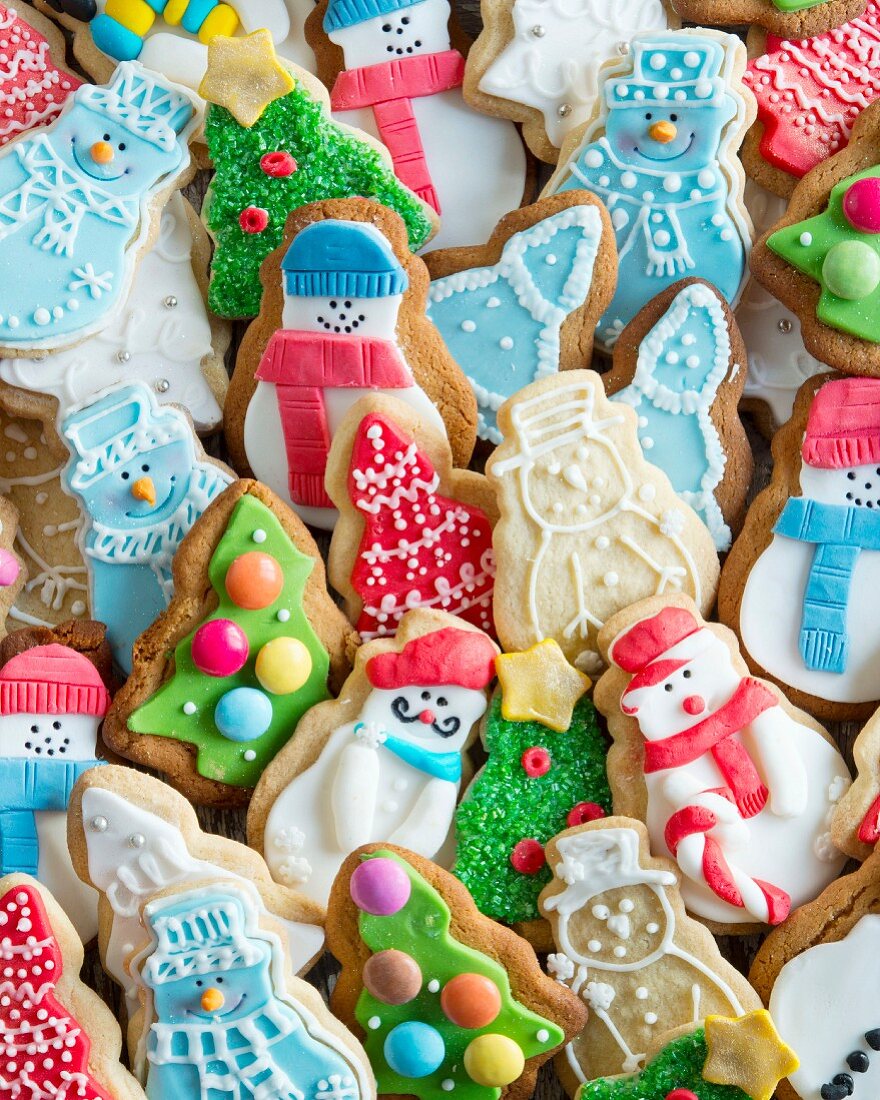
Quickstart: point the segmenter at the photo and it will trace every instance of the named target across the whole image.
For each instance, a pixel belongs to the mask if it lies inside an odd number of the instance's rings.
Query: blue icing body
[[[597,209],[585,205],[569,207],[510,237],[505,244],[499,262],[493,266],[465,270],[431,282],[428,315],[439,330],[450,351],[474,388],[479,410],[478,435],[496,444],[502,440],[496,424],[496,411],[506,399],[536,379],[559,371],[561,327],[570,314],[583,305],[589,294],[603,225]]]
[[[619,255],[618,285],[614,299],[598,324],[598,339],[609,348],[625,326],[647,302],[683,276],[694,275],[713,283],[729,302],[737,297],[746,273],[749,233],[729,183],[741,127],[730,123],[744,120],[744,101],[731,85],[730,60],[738,39],[728,47],[717,37],[682,31],[640,35],[632,41],[632,69],[605,81],[602,115],[586,134],[587,140],[563,172],[557,192],[584,187],[602,199],[610,211]]]

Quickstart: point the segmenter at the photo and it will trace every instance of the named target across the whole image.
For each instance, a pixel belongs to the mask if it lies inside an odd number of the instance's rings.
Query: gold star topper
[[[737,1086],[753,1100],[770,1100],[779,1081],[793,1073],[800,1066],[797,1056],[781,1039],[767,1010],[759,1009],[735,1019],[718,1016],[708,1016],[705,1022],[705,1035],[708,1054],[702,1072],[704,1079],[710,1083]]]
[[[291,75],[278,61],[270,31],[258,30],[248,35],[240,37],[214,36],[208,44],[208,64],[206,73],[199,88],[199,94],[208,102],[227,109],[243,127],[250,128],[258,121],[269,104],[293,90],[294,81]]]
[[[504,654],[496,658],[496,669],[502,692],[502,717],[508,721],[536,721],[558,732],[566,732],[571,725],[573,710],[578,701],[591,686],[591,679],[570,665],[555,639],[548,638],[521,652]]]

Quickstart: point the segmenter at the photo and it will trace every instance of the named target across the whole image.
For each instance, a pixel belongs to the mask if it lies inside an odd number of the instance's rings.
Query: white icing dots
[[[668,193],[677,193],[681,188],[682,184],[681,177],[673,172],[664,177],[663,182],[663,188]]]
[[[40,326],[44,326],[49,324],[52,318],[50,311],[43,307],[41,307],[34,311],[33,317],[34,323]]]
[[[549,1030],[542,1028],[537,1031],[536,1036],[537,1041],[541,1043],[545,1043],[549,1041],[550,1035]]]
[[[267,534],[265,530],[257,528],[253,531],[252,538],[253,542],[260,544],[264,543],[267,538]]]
[[[593,168],[597,168],[601,166],[604,158],[599,150],[595,149],[589,149],[584,157],[584,162],[587,167]]]
[[[606,587],[616,587],[619,582],[619,577],[617,573],[613,571],[609,571],[604,575],[603,580]]]
[[[692,69],[697,67],[700,63],[700,55],[694,51],[688,51],[683,58],[683,64],[687,67]]]
[[[707,168],[700,171],[697,178],[700,187],[705,188],[709,188],[713,186],[716,180],[715,173],[710,169]]]
[[[466,319],[461,322],[460,326],[461,330],[467,333],[471,333],[475,331],[477,327],[475,321],[468,319]]]
[[[662,69],[666,66],[667,62],[666,56],[662,53],[656,53],[651,56],[649,64],[654,71],[658,71]]]
[[[289,610],[285,608],[281,608],[277,613],[276,617],[279,622],[285,623],[290,620],[291,614]]]
[[[608,536],[600,535],[595,540],[594,544],[598,550],[604,550],[608,548],[610,544]]]
[[[650,934],[656,934],[659,930],[659,925],[655,922],[649,922],[646,926],[646,931]]]
[[[444,1091],[449,1092],[453,1091],[455,1087],[455,1081],[449,1078],[445,1078],[441,1083],[441,1087]]]
[[[649,997],[649,992],[647,988],[642,986],[636,988],[635,993],[635,997],[640,1000],[645,1000]]]
[[[700,364],[700,360],[699,356],[695,355],[691,355],[686,358],[686,366],[691,369],[697,368]]]
[[[670,235],[668,231],[664,230],[658,230],[654,235],[654,243],[659,247],[666,247],[670,242]]]
[[[243,759],[247,762],[253,762],[256,758],[256,752],[252,749],[247,749],[243,754]]]
[[[636,174],[629,170],[626,170],[621,174],[620,181],[622,187],[628,190],[631,190],[636,187],[638,180]]]
[[[379,1029],[381,1025],[381,1021],[380,1017],[376,1016],[371,1016],[368,1020],[367,1025],[371,1030],[375,1030]]]
[[[549,266],[554,266],[557,264],[558,260],[556,255],[550,252],[545,258],[545,263]]]
[[[498,340],[499,346],[502,350],[510,350],[514,347],[514,342],[512,338],[508,336],[505,336]]]
[[[587,947],[589,951],[595,953],[601,950],[602,946],[601,942],[595,939],[590,939],[592,940],[588,941]]]
[[[187,715],[192,715],[196,713],[198,709],[196,703],[192,701],[188,701],[183,704],[182,711]]]
[[[657,1023],[658,1018],[657,1013],[649,1012],[644,1014],[644,1022],[650,1026],[652,1026]]]
[[[643,502],[650,502],[656,497],[656,488],[651,484],[645,484],[640,487],[638,491],[638,497]]]
[[[627,953],[626,948],[620,945],[614,947],[613,953],[616,958],[621,958],[625,957]]]
[[[440,989],[440,983],[437,979],[433,979],[428,982],[427,987],[428,991],[432,993],[437,993]]]
[[[803,232],[799,237],[799,241],[802,246],[807,247],[811,246],[813,241],[813,237],[811,233],[807,232]]]

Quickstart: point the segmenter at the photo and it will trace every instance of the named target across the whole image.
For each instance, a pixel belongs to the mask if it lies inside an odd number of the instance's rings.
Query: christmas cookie
[[[314,707],[299,724],[293,737],[264,773],[251,801],[248,819],[248,843],[262,852],[276,881],[293,886],[325,906],[334,879],[345,858],[361,844],[384,838],[432,859],[447,845],[460,790],[470,771],[467,753],[487,704],[487,690],[495,675],[496,646],[484,633],[441,611],[413,610],[404,615],[395,639],[378,639],[359,647],[354,667],[337,700]]]
[[[589,370],[567,371],[533,383],[505,403],[498,414],[503,441],[487,465],[487,475],[496,492],[501,517],[493,538],[498,567],[494,599],[495,625],[504,650],[524,649],[548,636],[556,639],[569,661],[590,674],[602,667],[595,638],[604,621],[617,611],[646,596],[674,591],[692,596],[705,613],[714,605],[719,567],[711,534],[693,510],[677,496],[665,473],[645,460],[638,438],[637,415],[629,406],[607,400],[600,375]]]
[[[586,192],[578,191],[543,199],[503,217],[486,245],[431,252],[425,258],[431,277],[428,314],[473,388],[479,411],[478,436],[495,445],[501,440],[495,414],[504,400],[532,380],[557,371],[590,364],[595,324],[613,296],[617,265],[610,220],[602,204]]]
[[[880,476],[880,380],[824,375],[806,382],[799,393],[791,421],[774,437],[773,481],[751,504],[744,527],[726,562],[719,593],[719,617],[741,637],[744,655],[754,669],[780,683],[794,702],[822,718],[866,718],[880,701],[880,624],[872,611],[874,585],[880,581],[880,515],[875,516]]]
[[[389,150],[397,178],[429,206],[441,220],[435,243],[438,247],[459,246],[486,239],[501,216],[520,205],[531,191],[527,159],[518,130],[510,121],[476,112],[462,98],[465,59],[452,42],[461,43],[461,32],[449,26],[451,7],[445,0],[320,0],[306,22],[306,36],[316,56],[318,75],[330,91],[330,103],[336,119],[378,137]]]
[[[260,479],[314,526],[332,529],[337,515],[323,486],[330,444],[347,410],[366,392],[390,393],[413,407],[435,430],[448,435],[455,465],[466,467],[473,449],[478,412],[469,385],[433,326],[424,318],[428,276],[423,263],[408,250],[405,227],[395,213],[363,198],[313,203],[294,212],[287,220],[283,243],[263,264],[264,291],[259,318],[251,325],[240,348],[225,411],[227,440],[235,467]]]
[[[195,125],[195,109],[189,93],[182,87],[160,79],[134,62],[121,65],[106,86],[81,85],[52,123],[0,149],[0,271],[5,285],[0,319],[0,348],[6,356],[36,354],[72,346],[108,326],[124,307],[139,260],[156,236],[161,208],[189,170],[188,140]]]
[[[259,893],[251,883],[226,879],[170,888],[145,903],[141,914],[150,942],[129,962],[143,987],[143,1008],[129,1028],[129,1048],[146,1052],[145,1081],[147,1097],[179,1097],[208,1100],[219,1095],[337,1100],[374,1100],[376,1091],[363,1049],[347,1028],[332,1016],[316,990],[293,973],[282,926],[265,912]]]
[[[292,733],[306,710],[338,690],[350,669],[348,654],[355,642],[353,631],[326,591],[324,567],[314,541],[295,514],[259,482],[238,479],[209,507],[177,550],[174,559],[175,595],[167,610],[136,642],[132,675],[115,700],[104,729],[105,742],[123,757],[166,773],[174,786],[193,801],[216,805],[243,805],[263,770]]]
[[[272,913],[285,930],[291,967],[297,973],[307,970],[324,947],[323,909],[293,889],[272,883],[265,864],[255,852],[239,843],[202,832],[190,803],[162,782],[127,768],[112,766],[87,771],[73,790],[68,813],[68,835],[71,861],[80,878],[98,891],[99,946],[103,968],[123,990],[128,1017],[132,1019],[139,1006],[140,974],[128,967],[129,956],[146,938],[140,910],[151,897],[168,887],[210,879],[246,880],[255,886],[266,910]]]
[[[609,666],[593,694],[614,741],[607,763],[616,811],[646,821],[652,854],[674,858],[682,874],[681,894],[688,911],[718,931],[740,933],[786,920],[790,909],[814,898],[839,872],[846,858],[832,844],[829,830],[833,807],[850,782],[846,765],[825,728],[791,705],[777,687],[749,675],[732,632],[702,619],[692,601],[680,596],[644,600],[614,617],[604,626],[598,641]]]
[[[615,344],[612,371],[602,376],[607,395],[632,407],[637,412],[639,441],[648,460],[666,473],[678,495],[693,508],[708,527],[720,553],[731,548],[732,530],[740,527],[753,468],[751,448],[737,411],[747,374],[746,349],[731,312],[715,288],[697,279],[676,284],[649,303],[630,323]]]
[[[586,1012],[575,996],[542,973],[535,954],[524,940],[479,914],[465,888],[447,872],[414,853],[387,845],[367,845],[346,859],[334,885],[328,916],[328,945],[343,967],[330,1000],[334,1012],[362,1035],[380,1096],[407,1094],[421,1100],[440,1100],[451,1092],[467,1100],[522,1100],[532,1095],[539,1067],[584,1025]]]
[[[492,548],[492,527],[497,515],[493,491],[483,474],[453,468],[449,442],[422,414],[394,398],[376,394],[362,398],[347,412],[334,437],[327,464],[326,491],[339,512],[329,551],[328,574],[332,585],[344,598],[348,616],[364,640],[394,634],[405,611],[428,607],[453,614],[494,635],[491,604],[496,565]]]
[[[835,844],[850,856],[863,860],[870,856],[880,839],[880,714],[875,712],[861,730],[856,738],[852,749],[856,771],[856,777],[852,785],[840,801],[832,823],[832,834]]]
[[[19,524],[19,515],[16,507],[6,496],[0,496],[0,639],[5,635],[7,627],[14,624],[6,620],[14,617],[13,605],[20,596],[28,574],[22,560],[13,549],[17,540]]]
[[[522,123],[524,138],[532,152],[542,160],[554,165],[567,135],[587,122],[595,106],[599,66],[609,58],[625,52],[634,32],[665,30],[678,22],[666,0],[624,0],[610,7],[592,0],[550,5],[540,0],[494,0],[481,4],[483,29],[468,53],[464,84],[465,99],[479,110]]]
[[[672,0],[675,10],[682,19],[703,23],[727,25],[732,24],[756,24],[775,34],[798,40],[827,31],[857,17],[864,10],[865,0]]]
[[[154,392],[142,383],[117,385],[83,405],[71,409],[60,423],[60,436],[70,450],[70,461],[61,476],[62,489],[79,501],[82,519],[76,540],[86,565],[92,616],[106,624],[115,659],[127,674],[132,668],[132,644],[166,607],[175,590],[171,564],[180,542],[213,499],[235,478],[234,470],[206,456],[194,433],[191,419],[179,409],[160,406]]]
[[[620,259],[616,295],[598,323],[597,338],[603,349],[611,348],[625,326],[649,301],[687,274],[711,282],[731,304],[738,298],[746,279],[752,228],[742,200],[744,175],[736,153],[755,112],[754,99],[741,82],[747,59],[744,44],[732,35],[702,28],[636,35],[627,54],[608,61],[598,73],[599,94],[591,122],[565,140],[558,168],[543,194],[583,188],[597,195],[610,209]]]
[[[44,413],[48,419],[64,418],[71,407],[87,401],[103,389],[118,382],[142,381],[153,389],[162,404],[174,403],[188,410],[199,433],[208,433],[220,425],[228,380],[223,358],[231,336],[228,324],[208,313],[206,303],[210,241],[195,212],[180,193],[174,193],[162,211],[157,238],[138,266],[125,306],[107,328],[72,348],[34,358],[0,358],[0,379],[18,388],[54,398]]]
[[[395,210],[404,220],[412,249],[423,246],[436,229],[436,213],[393,175],[388,151],[365,133],[331,120],[327,91],[304,70],[277,60],[268,33],[260,30],[244,38],[214,38],[209,46],[209,67],[199,90],[208,102],[205,129],[207,149],[215,171],[201,212],[215,245],[208,305],[220,316],[246,318],[260,313],[260,264],[282,242],[288,213],[316,200],[362,196]]]
[[[83,961],[83,945],[74,927],[50,893],[27,875],[14,874],[0,878],[0,906],[4,971],[0,1004],[0,1041],[3,1047],[2,1089],[7,1096],[41,1100],[81,1097],[85,1100],[144,1100],[144,1092],[120,1062],[122,1038],[118,1023],[102,999],[78,978]]]
[[[481,729],[481,740],[488,757],[456,811],[456,852],[453,873],[465,884],[480,911],[492,919],[514,926],[538,951],[552,948],[551,931],[538,910],[538,896],[552,875],[544,849],[550,838],[571,824],[603,817],[612,806],[605,770],[607,740],[598,727],[595,709],[586,695],[590,679],[570,666],[555,640],[548,639],[521,653],[506,653],[496,661],[499,683]]]
[[[646,1051],[655,1048],[659,1036],[682,1027],[693,1028],[709,1014],[739,1015],[762,1006],[760,1000],[743,976],[722,958],[714,939],[704,927],[687,916],[678,889],[680,878],[674,862],[650,857],[647,831],[642,823],[625,817],[612,817],[566,830],[547,844],[547,858],[553,876],[540,898],[541,910],[551,924],[556,951],[548,957],[548,971],[584,1000],[590,1011],[585,1028],[556,1059],[557,1073],[571,1096],[582,1083],[601,1077],[635,1073],[644,1064]]]

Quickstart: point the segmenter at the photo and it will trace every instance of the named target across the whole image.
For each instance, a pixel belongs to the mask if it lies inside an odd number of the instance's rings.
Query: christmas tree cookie
[[[215,244],[208,304],[220,317],[254,317],[260,310],[260,264],[281,243],[288,214],[299,207],[318,200],[362,196],[394,209],[404,220],[411,249],[423,246],[435,229],[433,210],[397,180],[387,161],[387,150],[361,131],[331,121],[326,90],[304,70],[277,60],[268,31],[257,31],[243,38],[215,37],[209,45],[209,65],[199,91],[208,102],[204,136],[215,172],[201,213]]]
[[[571,993],[542,973],[533,951],[522,939],[479,914],[465,888],[447,872],[413,853],[387,845],[367,845],[348,857],[335,881],[328,914],[328,945],[343,967],[330,1000],[334,1012],[362,1035],[380,1095],[409,1095],[421,1100],[440,1100],[451,1092],[468,1100],[523,1100],[532,1095],[538,1068],[585,1023],[585,1009]]]
[[[271,491],[256,481],[238,480],[202,516],[174,556],[175,596],[166,612],[135,643],[134,669],[105,722],[104,739],[119,755],[167,773],[172,784],[192,800],[208,804],[239,805],[246,802],[263,769],[292,734],[301,715],[339,688],[349,669],[348,651],[353,641],[352,629],[326,593],[324,569],[316,546],[301,522]]]
[[[727,25],[734,24],[758,25],[775,34],[798,40],[827,31],[857,17],[864,9],[864,0],[674,0],[675,10],[682,19],[698,23]]]
[[[5,1096],[33,1100],[74,1100],[145,1100],[140,1086],[120,1063],[121,1032],[111,1010],[78,978],[83,961],[83,945],[72,925],[50,893],[27,875],[15,874],[0,878],[0,917],[4,971],[0,1004],[0,1043],[3,1049],[2,1088]]]
[[[524,653],[507,653],[497,660],[500,686],[493,698],[480,735],[489,758],[468,789],[456,813],[456,858],[453,872],[466,885],[480,911],[495,920],[514,925],[539,949],[550,948],[549,930],[538,909],[538,895],[552,875],[543,849],[548,840],[567,826],[605,816],[612,806],[605,771],[606,739],[598,728],[594,706],[585,695],[590,679],[569,666],[557,643],[551,639],[537,644]]]

